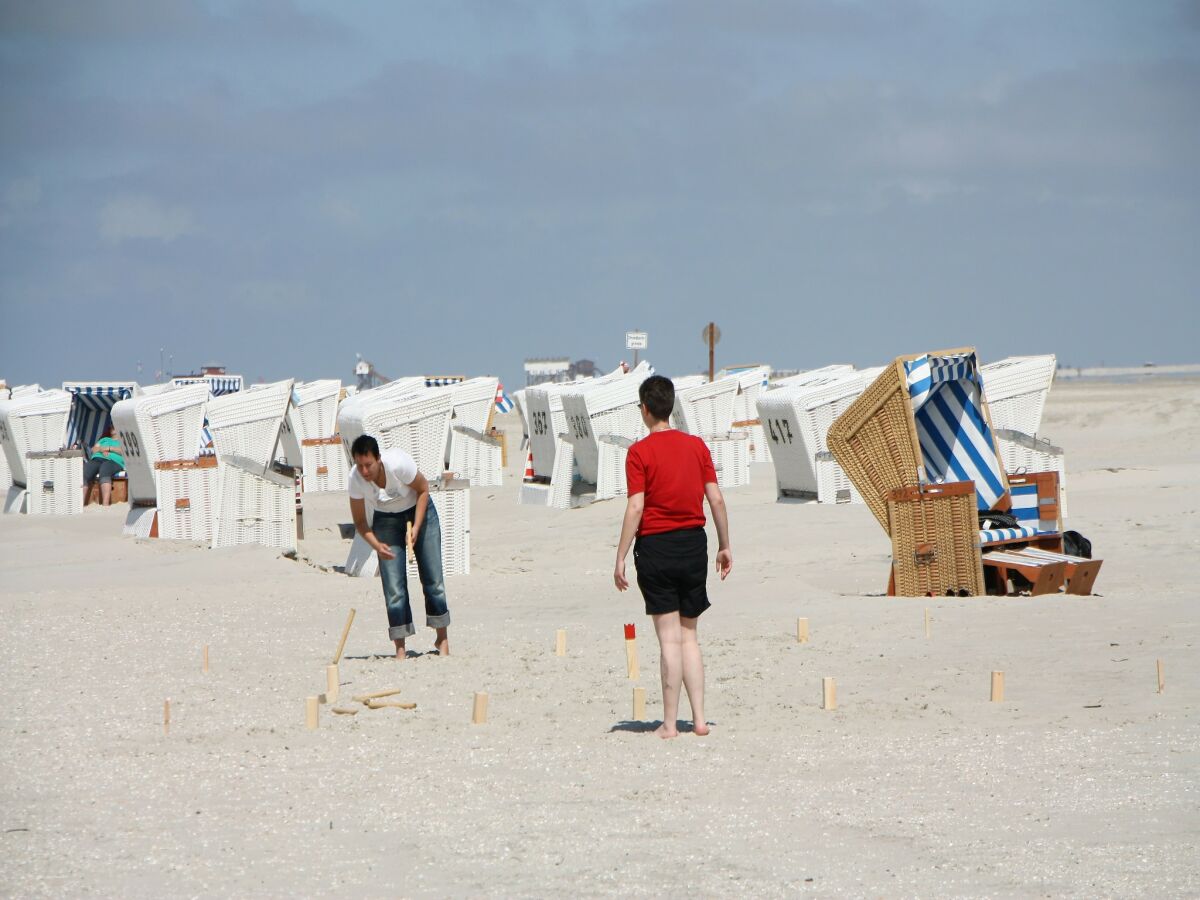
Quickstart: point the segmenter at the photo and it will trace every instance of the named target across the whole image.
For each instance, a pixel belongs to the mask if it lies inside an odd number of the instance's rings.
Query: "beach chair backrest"
[[[982,366],[980,374],[993,428],[1012,430],[1034,437],[1039,431],[1046,400],[1055,375],[1057,364],[1055,355],[1011,357]]]
[[[27,483],[27,453],[58,450],[63,448],[71,405],[71,395],[66,391],[52,389],[47,391],[29,392],[0,402],[0,438],[12,482],[23,485]]]
[[[208,404],[207,413],[208,425],[219,462],[233,464],[253,474],[262,475],[271,465],[277,455],[282,428],[292,397],[293,380],[288,379],[265,385],[258,385],[253,389],[213,398]]]
[[[130,501],[156,501],[158,479],[155,463],[196,458],[209,396],[208,384],[194,384],[119,401],[113,406],[111,414],[126,463]]]
[[[703,437],[726,436],[732,428],[735,417],[735,405],[741,385],[739,376],[733,375],[675,391],[675,406],[672,417],[675,427],[684,432]]]

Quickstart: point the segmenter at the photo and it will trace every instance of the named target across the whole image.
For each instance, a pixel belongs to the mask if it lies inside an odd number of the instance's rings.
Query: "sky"
[[[1183,0],[891,0],[871,3],[812,0],[364,0],[353,3],[211,0],[0,0],[0,376],[11,384],[90,379],[156,380],[215,361],[252,380],[339,378],[350,384],[357,353],[385,374],[495,374],[517,389],[526,357],[589,358],[607,370],[626,358],[625,331],[648,332],[647,360],[668,376],[706,368],[705,323],[719,325],[716,366],[761,363],[792,371],[841,362],[870,367],[900,355],[972,344],[985,362],[1016,354],[1055,353],[1064,366],[1200,362],[1200,4]]]

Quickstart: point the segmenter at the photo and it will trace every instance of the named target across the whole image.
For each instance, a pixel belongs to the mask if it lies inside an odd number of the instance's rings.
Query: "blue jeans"
[[[396,558],[391,560],[379,559],[379,565],[388,617],[390,639],[399,640],[415,634],[407,584],[406,553],[407,524],[415,520],[415,507],[398,513],[375,511],[372,528],[377,539],[391,549]],[[415,542],[414,553],[424,594],[427,625],[432,628],[447,627],[450,623],[443,576],[440,522],[434,503],[430,497],[423,524]]]

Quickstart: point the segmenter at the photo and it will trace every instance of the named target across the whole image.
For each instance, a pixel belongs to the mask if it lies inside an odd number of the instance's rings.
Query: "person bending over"
[[[352,443],[351,452],[354,464],[347,484],[355,530],[377,552],[391,638],[394,642],[397,660],[403,660],[406,654],[405,639],[415,633],[408,591],[405,547],[407,525],[412,522],[414,553],[424,594],[427,626],[436,629],[435,647],[439,655],[449,655],[447,630],[450,620],[443,577],[441,532],[436,506],[430,500],[428,480],[419,471],[412,456],[397,447],[380,452],[377,440],[370,435],[361,435]],[[368,507],[374,512],[373,518],[368,518]]]
[[[125,461],[121,451],[122,443],[115,435],[114,426],[110,423],[105,429],[104,434],[91,449],[91,457],[84,466],[83,481],[83,505],[87,505],[91,484],[94,480],[99,479],[101,503],[106,507],[111,505],[113,476],[125,469]]]
[[[674,386],[669,379],[656,375],[646,379],[639,388],[640,413],[650,434],[630,447],[626,460],[627,500],[616,557],[614,584],[620,592],[629,588],[624,563],[632,542],[638,583],[659,642],[664,721],[656,733],[663,738],[678,737],[677,720],[681,682],[691,705],[694,734],[706,735],[709,731],[703,712],[704,673],[697,629],[699,616],[710,606],[706,588],[708,553],[703,500],[707,499],[719,539],[715,567],[723,581],[732,569],[727,512],[708,447],[700,438],[671,429],[669,421],[674,405]]]

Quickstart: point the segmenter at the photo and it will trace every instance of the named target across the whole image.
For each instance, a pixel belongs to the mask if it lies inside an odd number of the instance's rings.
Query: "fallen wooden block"
[[[342,715],[356,715],[359,709],[355,707],[334,707],[330,710],[335,714]]]
[[[368,700],[364,704],[370,709],[390,708],[407,709],[411,710],[417,708],[416,702],[392,701]]]
[[[390,689],[352,696],[352,701],[364,703],[370,700],[392,696],[401,693],[401,689]]]

